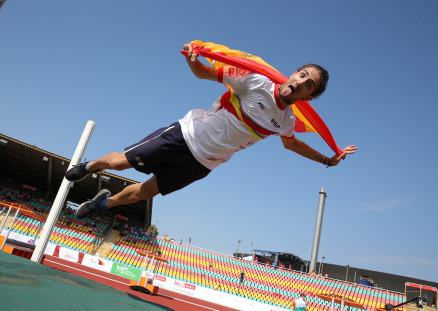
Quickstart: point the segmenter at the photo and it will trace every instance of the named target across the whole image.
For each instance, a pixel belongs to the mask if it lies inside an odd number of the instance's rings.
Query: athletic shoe
[[[75,214],[77,218],[77,219],[81,219],[85,217],[94,211],[99,212],[103,214],[104,213],[100,210],[100,206],[102,203],[102,201],[111,196],[111,192],[110,191],[106,189],[102,189],[102,190],[98,192],[96,196],[91,200],[85,202],[80,205],[77,210]]]
[[[65,177],[68,180],[72,182],[77,182],[82,180],[89,175],[94,174],[100,174],[104,172],[105,171],[104,169],[100,169],[88,172],[88,174],[85,170],[85,165],[90,162],[84,162],[86,163],[81,163],[77,165],[73,165],[73,167],[66,172]]]

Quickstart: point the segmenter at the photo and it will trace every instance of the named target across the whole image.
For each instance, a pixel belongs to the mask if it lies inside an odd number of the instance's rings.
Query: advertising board
[[[112,268],[113,262],[100,258],[86,254],[85,254],[83,259],[82,261],[82,265],[83,265],[102,271],[110,273]]]
[[[139,280],[141,272],[140,270],[117,263],[113,263],[112,267],[110,272],[116,275],[117,275],[135,280]]]
[[[79,258],[79,252],[77,251],[62,247],[61,247],[59,251],[59,258],[73,262],[77,263]]]

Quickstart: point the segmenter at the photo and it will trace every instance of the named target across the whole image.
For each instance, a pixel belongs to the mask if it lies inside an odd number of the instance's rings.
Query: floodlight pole
[[[324,210],[326,192],[324,188],[321,188],[320,193],[319,191],[320,197],[319,202],[316,222],[314,235],[313,246],[311,256],[309,271],[311,271],[315,272],[318,254],[322,225]]]
[[[42,231],[41,237],[36,245],[35,249],[31,258],[31,260],[35,262],[40,263],[51,236],[53,230],[55,226],[60,213],[68,194],[70,187],[70,182],[64,177],[53,204]],[[96,125],[96,123],[92,121],[88,121],[75,151],[69,166],[67,170],[68,170],[74,165],[79,164],[84,154],[89,141]]]
[[[236,253],[236,258],[238,258],[238,253],[237,255],[239,247],[241,241],[239,239],[238,241],[238,245]]]

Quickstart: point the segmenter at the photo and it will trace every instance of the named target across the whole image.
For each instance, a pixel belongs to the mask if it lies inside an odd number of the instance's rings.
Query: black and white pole
[[[319,193],[320,195],[317,215],[314,236],[313,245],[310,263],[309,271],[311,271],[315,272],[319,246],[320,240],[321,231],[323,218],[326,193],[326,192],[324,188],[322,188]]]
[[[53,204],[42,231],[41,236],[36,245],[35,249],[31,258],[31,260],[35,262],[40,263],[45,250],[48,244],[49,240],[67,196],[70,189],[70,182],[64,177]],[[69,166],[67,170],[80,163],[92,134],[96,125],[96,123],[92,121],[88,121],[75,151]]]

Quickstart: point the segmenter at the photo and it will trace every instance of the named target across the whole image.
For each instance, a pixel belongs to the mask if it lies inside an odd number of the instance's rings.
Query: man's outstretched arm
[[[294,137],[291,139],[281,137],[283,144],[285,148],[294,152],[302,156],[317,162],[321,163],[328,164],[328,158],[324,160],[326,157],[310,147],[302,141],[298,140]],[[337,154],[330,158],[330,166],[336,166],[340,161],[343,158],[348,154],[353,154],[357,148],[355,145],[349,145],[344,149],[342,154],[338,156]]]
[[[190,43],[184,45],[184,50],[188,51],[189,52],[187,56],[186,55],[186,60],[190,68],[196,77],[200,79],[205,79],[213,81],[218,82],[218,74],[219,70],[217,69],[208,67],[204,65],[198,60],[197,59],[198,55],[194,53],[192,53],[192,47]]]

